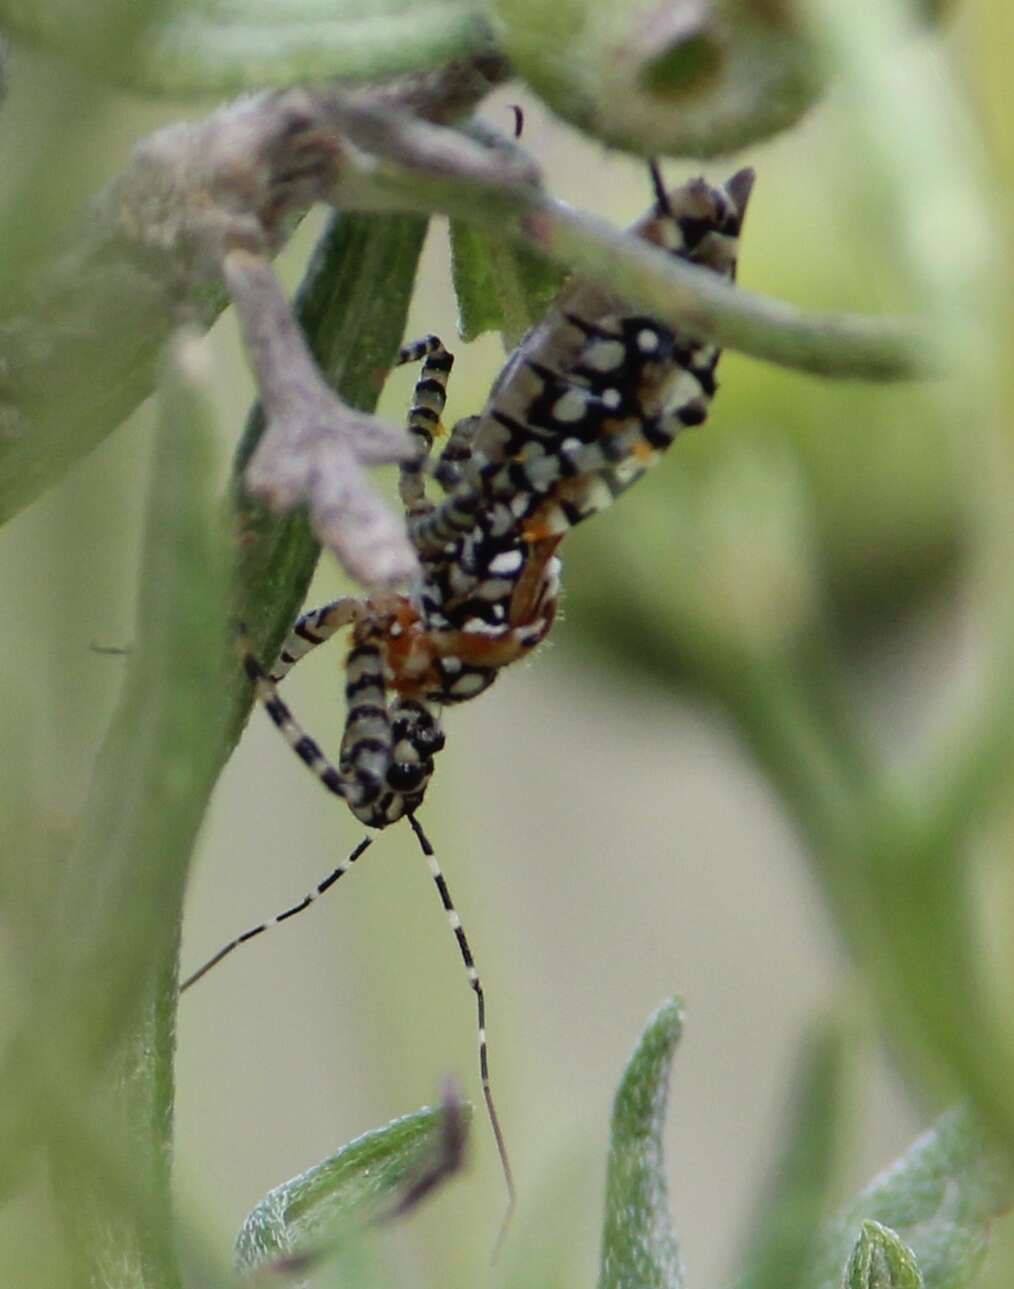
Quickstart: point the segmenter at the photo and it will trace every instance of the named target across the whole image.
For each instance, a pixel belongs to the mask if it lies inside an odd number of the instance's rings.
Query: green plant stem
[[[980,372],[993,335],[999,297],[997,289],[998,237],[989,217],[992,205],[975,125],[965,99],[957,90],[942,41],[917,60],[909,56],[923,35],[913,5],[895,0],[866,0],[861,21],[835,0],[807,0],[799,9],[837,76],[849,104],[849,117],[869,173],[889,210],[889,253],[901,262],[956,371],[966,375],[969,364]]]
[[[913,810],[909,802],[884,784],[884,771],[846,752],[850,744],[816,674],[768,666],[729,678],[720,689],[721,699],[808,841],[808,852],[845,937],[862,963],[894,1043],[921,1085],[948,1096],[964,1087],[1014,1154],[1014,1102],[1001,1053],[1007,1051],[1006,1033],[985,1002],[971,950],[974,939],[963,837],[940,830]]]
[[[1014,774],[1014,585],[1010,574],[1014,563],[1014,445],[1010,431],[1014,401],[1014,381],[1006,358],[997,355],[995,380],[990,374],[976,381],[985,407],[975,426],[976,436],[967,447],[969,504],[971,606],[980,627],[982,662],[973,692],[944,738],[924,756],[916,786],[920,798],[926,805],[927,823],[942,835],[967,842],[1004,803]],[[1014,314],[1006,301],[1000,335],[1014,335]],[[1008,1045],[1014,1048],[1014,1022],[1007,1022]]]
[[[26,1062],[45,1068],[36,1081],[40,1095],[65,1081],[67,1068],[89,1070],[83,1087],[114,1063],[128,1123],[124,1148],[149,1188],[165,1198],[171,1111],[175,966],[183,876],[214,781],[234,744],[249,706],[249,687],[235,670],[227,682],[222,647],[231,599],[222,580],[226,547],[218,507],[213,505],[215,544],[206,546],[209,466],[185,455],[178,436],[166,436],[156,470],[157,482],[132,680],[99,762],[81,836],[65,882],[66,932],[57,937],[47,998],[33,1015],[31,1034],[15,1037],[2,1083],[22,1087]],[[324,367],[349,402],[372,408],[401,336],[425,225],[417,216],[336,217],[310,269],[302,296],[303,317]],[[303,592],[318,553],[297,519],[245,514],[240,601],[259,633],[281,635],[294,615],[292,600]],[[170,1286],[175,1283],[167,1207],[153,1198],[142,1207],[161,1212],[162,1224],[119,1233],[113,1244],[137,1250],[123,1284]],[[97,1266],[109,1252],[107,1213],[95,1211],[86,1160],[82,1169],[61,1173],[60,1188],[83,1260]],[[20,1124],[14,1103],[5,1099],[5,1141],[22,1141],[42,1107],[23,1106]],[[171,419],[196,431],[201,418],[193,410],[175,415]]]
[[[402,170],[389,163],[369,176],[355,198],[364,205],[393,205],[441,211],[454,218],[468,221],[498,236],[514,239],[604,287],[655,317],[699,337],[753,357],[825,377],[886,381],[911,380],[939,374],[948,367],[933,329],[916,319],[875,318],[852,314],[811,314],[720,281],[716,275],[678,260],[588,214],[578,212],[531,186],[510,187],[460,175],[452,181],[415,170]],[[334,199],[340,206],[343,197],[339,188]]]
[[[842,742],[840,726],[829,715],[829,703],[799,666],[797,658],[789,658],[742,660],[711,679],[709,687],[731,718],[760,768],[775,787],[802,836],[828,896],[834,904],[846,904],[853,885],[849,871],[837,860],[854,846],[858,824],[857,803],[867,797],[876,770],[867,765],[859,778],[860,753],[850,750],[854,741]]]
[[[1014,1161],[1014,1098],[1009,1077],[1011,1050],[1007,1017],[997,1013],[983,985],[978,963],[967,838],[949,836],[896,808],[871,829],[869,839],[860,851],[842,857],[843,868],[851,857],[857,890],[851,908],[852,936],[870,970],[870,978],[893,1039],[905,1047],[923,1086],[952,1095],[957,1088],[967,1094],[1008,1155]]]
[[[909,37],[903,6],[873,3],[862,30],[836,5],[812,0],[816,26],[842,67],[884,189],[898,212],[899,244],[918,286],[965,370],[959,397],[974,388],[982,404],[976,418],[959,413],[976,435],[967,450],[973,506],[973,566],[980,579],[978,604],[985,622],[986,679],[957,738],[949,732],[945,746],[933,749],[916,782],[912,799],[871,817],[864,846],[839,860],[854,871],[853,933],[872,966],[871,978],[893,1029],[925,1063],[939,1066],[972,1096],[982,1116],[1014,1159],[1014,1100],[1009,1077],[1014,1035],[1009,1016],[996,1006],[977,959],[971,864],[975,836],[998,792],[1009,783],[1014,751],[1010,676],[1014,650],[1014,611],[1009,579],[1014,536],[1009,502],[1014,463],[999,382],[1008,368],[993,339],[1009,330],[1010,312],[998,293],[1000,252],[988,215],[990,204],[965,115],[940,67],[908,67],[900,79],[894,59]],[[976,348],[962,345],[961,316],[977,319]],[[940,231],[945,226],[952,251],[940,254]],[[935,211],[932,232],[921,215],[927,208]]]
[[[78,841],[64,873],[61,894],[63,915],[53,949],[51,1004],[62,1018],[56,1043],[41,1033],[35,1045],[41,1059],[67,1060],[85,1112],[107,1123],[155,1220],[142,1225],[113,1209],[86,1160],[68,1160],[58,1141],[52,1174],[86,1277],[97,1283],[170,1289],[179,1282],[172,1241],[169,1171],[172,1116],[175,971],[184,884],[192,848],[217,771],[220,735],[207,715],[221,693],[225,660],[227,577],[224,536],[211,489],[213,428],[192,334],[176,343],[154,462],[135,644],[120,706],[98,761]],[[44,1005],[42,1021],[53,1019]]]
[[[643,306],[648,312],[700,336],[764,359],[826,376],[884,380],[909,379],[930,374],[942,366],[932,330],[912,322],[847,315],[807,315],[787,305],[729,287],[711,274],[666,256],[648,244],[555,201],[531,185],[484,182],[464,170],[452,179],[440,177],[449,149],[467,144],[458,134],[438,130],[442,150],[430,174],[426,168],[368,161],[361,173],[348,157],[332,199],[338,208],[440,210],[487,230],[494,238],[510,237]],[[27,345],[17,320],[8,324],[18,378],[8,395],[10,430],[0,442],[0,519],[15,513],[103,438],[149,391],[153,364],[173,318],[179,286],[165,267],[152,275],[150,263],[135,263],[138,249],[125,246],[115,226],[95,228],[50,285],[55,319],[31,319]],[[188,285],[191,307],[209,323],[223,303],[215,277],[198,277]],[[447,91],[456,113],[481,95],[478,77],[465,88],[451,80]],[[62,393],[47,376],[53,371],[76,373]],[[431,93],[420,104],[430,115],[439,116],[439,95]],[[68,297],[73,300],[74,325],[58,323]],[[34,381],[33,363],[42,362],[45,374]]]
[[[60,1143],[60,1156],[53,1161],[54,1176],[66,1200],[73,1199],[74,1174],[66,1179],[55,1175],[69,1160],[79,1179],[86,1169],[88,1190],[85,1199],[94,1214],[97,1196],[106,1212],[103,1221],[111,1213],[122,1229],[125,1223],[137,1231],[159,1231],[164,1244],[168,1245],[167,1212],[156,1190],[139,1184],[132,1160],[124,1151],[124,1143],[107,1118],[85,1114],[77,1090],[59,1079],[45,1083],[46,1071],[41,1071],[42,1078],[33,1089],[37,1114],[46,1125],[52,1139]],[[168,1262],[168,1254],[178,1251],[197,1275],[184,1283],[200,1285],[204,1289],[234,1289],[234,1281],[227,1267],[212,1249],[198,1224],[184,1219],[180,1232],[173,1232],[172,1249],[164,1249],[167,1259],[164,1266],[155,1270],[166,1275],[164,1285],[171,1285],[177,1269]],[[77,1209],[67,1217],[69,1222],[85,1225],[90,1211]],[[67,1289],[79,1289],[81,1278],[77,1274]],[[102,1282],[118,1289],[123,1277]],[[154,1281],[158,1289],[164,1289],[163,1280]],[[138,1269],[125,1267],[119,1263],[119,1271]]]
[[[1014,672],[1014,622],[1004,622],[1004,606],[995,602],[983,611],[990,613],[996,648],[995,656],[988,660],[983,681],[968,712],[961,716],[958,729],[951,730],[944,746],[932,749],[919,775],[919,797],[926,803],[927,825],[949,839],[967,838],[1000,802],[1009,787],[1014,759],[1014,686],[1010,683]]]
[[[766,666],[753,672],[743,669],[719,688],[720,698],[808,841],[808,853],[848,943],[862,964],[895,1047],[921,1087],[946,1096],[964,1088],[1014,1156],[1014,1105],[1004,1055],[1009,1049],[1003,1018],[994,1015],[983,993],[971,947],[975,940],[963,836],[943,831],[885,785],[883,772],[842,751],[850,745],[826,697],[803,670]]]
[[[421,73],[455,59],[465,59],[491,47],[489,28],[468,3],[407,4],[388,13],[380,11],[344,17],[339,6],[328,18],[286,24],[276,11],[267,21],[217,22],[213,14],[172,22],[154,33],[125,78],[126,84],[150,94],[185,95],[237,93],[248,85],[285,87],[290,84],[336,78],[367,81],[403,73]]]
[[[53,256],[54,226],[35,215],[38,201],[33,170],[2,214],[7,275],[0,339],[4,361],[0,384],[0,524],[19,512],[97,445],[151,393],[160,351],[183,309],[188,320],[210,326],[227,302],[212,247],[196,258],[190,241],[208,198],[203,186],[192,182],[205,157],[194,155],[187,131],[172,144],[162,135],[137,147],[135,160],[91,202],[87,217],[72,235],[60,223],[60,255]],[[485,56],[381,87],[385,104],[401,104],[424,120],[452,121],[468,113],[507,72],[501,59]],[[40,158],[38,182],[59,183],[58,211],[66,219],[68,178],[58,161],[60,140],[70,148],[81,139],[67,123],[64,107],[75,123],[91,118],[89,104],[102,90],[90,84],[54,95],[53,119],[44,121],[31,145]],[[262,181],[270,188],[284,168],[284,152],[279,148],[245,159],[254,192]],[[201,138],[215,137],[247,109],[233,103],[195,126]],[[270,137],[274,99],[263,97],[261,123]]]
[[[853,1099],[853,1063],[850,1056],[856,1047],[851,1025],[834,1016],[812,1026],[802,1045],[787,1122],[780,1136],[779,1156],[749,1242],[744,1275],[736,1289],[810,1289],[809,1275],[823,1224],[829,1215],[846,1149]]]
[[[92,34],[98,25],[76,0],[0,0],[0,18],[11,34],[52,48],[112,82],[149,94],[183,96],[235,94],[249,87],[279,87],[329,79],[378,79],[400,73],[418,73],[454,59],[468,58],[491,47],[489,30],[470,0],[431,0],[424,6],[411,3],[374,5],[371,13],[358,4],[307,5],[304,0],[278,0],[272,7],[248,10],[222,2],[184,5],[144,35],[131,59],[114,62],[94,56]],[[121,29],[136,6],[113,0],[107,25]]]
[[[721,282],[715,275],[666,256],[646,243],[625,237],[604,223],[573,211],[561,203],[548,201],[517,222],[515,234],[582,275],[601,282],[618,295],[643,306],[652,316],[684,328],[704,339],[769,362],[826,377],[892,381],[926,377],[940,370],[934,337],[916,321],[841,314],[808,314],[794,307]]]
[[[867,745],[829,643],[818,635],[783,655],[748,655],[733,643],[723,647],[708,638],[702,649],[693,622],[674,636],[675,624],[646,611],[637,597],[624,606],[630,613],[622,633],[615,632],[615,605],[610,608],[610,634],[595,633],[627,657],[635,641],[639,663],[660,680],[682,691],[688,678],[721,705],[784,804],[806,844],[807,854],[846,942],[863,966],[893,1047],[918,1088],[949,1097],[966,1088],[985,1119],[1014,1153],[1014,1101],[1010,1089],[1007,1023],[984,993],[970,945],[974,943],[966,838],[961,830],[942,828],[942,813],[902,792]]]

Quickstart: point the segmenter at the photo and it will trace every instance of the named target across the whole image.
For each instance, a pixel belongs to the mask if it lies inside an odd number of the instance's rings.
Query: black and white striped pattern
[[[342,740],[340,761],[343,771],[353,777],[360,790],[360,797],[351,805],[358,818],[374,827],[372,817],[363,817],[362,807],[372,805],[385,786],[387,773],[393,758],[393,738],[385,684],[383,655],[380,642],[371,631],[372,638],[355,642],[347,657],[345,691],[347,708],[345,729]]]
[[[410,525],[428,584],[447,587],[455,570],[467,566],[454,585],[452,607],[488,575],[481,555],[470,569],[460,553],[482,549],[507,508],[512,533],[533,541],[560,533],[609,505],[659,459],[681,429],[704,422],[716,387],[714,375],[720,350],[634,312],[598,288],[578,280],[568,286],[546,318],[533,329],[510,358],[472,432],[472,451],[460,484],[439,507]],[[656,206],[631,231],[681,259],[725,277],[734,278],[739,233],[754,177],[745,169],[717,188],[698,179],[666,193],[655,170]],[[434,610],[461,626],[446,597]]]
[[[261,667],[245,634],[240,633],[237,638],[237,645],[245,672],[252,683],[257,697],[285,740],[301,760],[322,783],[328,791],[346,801],[353,809],[364,801],[361,785],[353,778],[344,774],[330,762],[313,738],[307,734],[278,693],[276,685]]]
[[[331,762],[315,740],[304,730],[278,692],[275,682],[260,666],[248,638],[241,632],[236,640],[244,670],[254,686],[257,697],[287,743],[330,793],[345,800],[355,816],[369,827],[384,828],[420,804],[433,771],[433,756],[445,746],[438,718],[425,703],[397,698],[388,706],[381,651],[375,642],[358,643],[350,652],[346,673],[347,719],[338,766]]]
[[[218,950],[215,954],[181,983],[180,992],[187,990],[235,950],[248,941],[304,911],[339,880],[357,861],[372,843],[373,839],[368,837],[362,840],[343,863],[336,868],[296,904],[238,936]]]
[[[426,500],[423,476],[424,464],[432,449],[434,438],[441,430],[441,418],[446,402],[446,386],[455,358],[435,335],[428,335],[402,347],[396,361],[398,365],[424,360],[421,374],[415,385],[406,427],[419,444],[419,454],[414,460],[401,464],[399,483],[400,496],[407,515],[412,516],[425,513],[432,507]]]
[[[481,694],[506,666],[541,642],[553,622],[559,588],[558,542],[569,528],[610,505],[651,467],[684,428],[704,422],[715,392],[719,349],[635,312],[597,286],[575,279],[508,360],[481,414],[457,422],[436,464],[429,459],[441,422],[453,357],[433,334],[402,347],[397,362],[424,362],[406,421],[418,454],[401,467],[399,489],[422,573],[406,597],[337,600],[299,618],[269,673],[261,667],[244,636],[239,642],[243,665],[265,709],[289,745],[331,793],[345,800],[356,818],[379,829],[407,816],[430,868],[476,999],[480,1074],[486,1107],[513,1205],[513,1178],[490,1084],[484,995],[470,947],[431,845],[416,817],[433,771],[433,758],[444,745],[439,709]],[[630,231],[675,256],[734,280],[740,227],[753,182],[753,171],[742,171],[717,188],[697,179],[667,193],[654,165],[655,206]],[[332,764],[278,696],[277,686],[292,666],[346,625],[354,630],[346,667],[347,712],[338,764]],[[188,988],[240,945],[307,908],[356,862],[371,842],[367,839],[302,901],[230,942],[183,983]],[[446,494],[435,506],[426,497],[426,478],[433,477]]]
[[[294,625],[282,645],[277,661],[268,674],[273,683],[280,683],[292,667],[316,647],[328,641],[340,629],[359,620],[364,612],[363,602],[352,598],[340,598],[301,616]]]

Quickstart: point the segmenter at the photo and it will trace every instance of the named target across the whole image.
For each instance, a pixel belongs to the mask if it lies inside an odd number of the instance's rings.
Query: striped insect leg
[[[475,527],[476,518],[484,503],[482,493],[474,486],[463,482],[455,487],[448,497],[430,512],[410,519],[409,528],[410,539],[424,562],[429,558],[445,552],[446,548],[457,544]]]
[[[428,335],[403,347],[397,357],[397,365],[423,360],[423,368],[414,388],[407,424],[408,429],[418,445],[418,454],[413,460],[403,463],[400,469],[399,490],[402,502],[408,515],[424,514],[430,507],[425,495],[424,477],[425,465],[432,448],[434,437],[439,431],[440,419],[446,400],[446,384],[455,359],[436,336]]]
[[[369,826],[384,827],[389,821],[382,799],[393,758],[393,733],[388,709],[383,657],[376,628],[372,627],[357,635],[346,664],[346,686],[347,716],[341,744],[340,764],[344,778],[357,786],[356,800],[348,796],[349,804],[357,818]]]
[[[432,879],[437,889],[464,964],[469,984],[476,998],[479,1057],[481,1085],[488,1118],[495,1140],[508,1193],[508,1207],[503,1224],[505,1229],[513,1210],[515,1195],[513,1176],[504,1136],[496,1109],[490,1080],[486,1025],[485,998],[480,978],[471,949],[431,843],[413,813],[407,816],[427,862]]]
[[[468,416],[456,422],[435,467],[434,474],[438,482],[445,492],[449,492],[464,478],[467,465],[472,459],[473,444],[480,422],[479,416]]]
[[[330,762],[315,741],[305,732],[279,694],[276,685],[261,667],[253,652],[249,639],[242,632],[236,639],[244,670],[252,683],[257,697],[289,746],[331,793],[343,799],[354,809],[366,802],[370,793],[358,777],[345,774]]]
[[[373,839],[368,837],[362,840],[343,863],[338,866],[313,889],[294,905],[245,932],[223,946],[209,959],[181,983],[180,992],[187,990],[234,951],[248,941],[304,911],[344,875],[371,845]]]
[[[284,678],[292,667],[316,647],[330,639],[341,628],[358,620],[364,609],[362,601],[346,597],[337,599],[322,607],[304,614],[297,620],[283,643],[277,660],[268,675],[276,685]]]

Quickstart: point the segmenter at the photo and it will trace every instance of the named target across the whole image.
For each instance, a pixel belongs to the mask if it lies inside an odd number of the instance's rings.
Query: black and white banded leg
[[[245,671],[261,703],[288,744],[331,793],[341,798],[356,812],[368,813],[371,801],[379,794],[377,758],[384,771],[378,775],[381,781],[390,761],[391,732],[382,680],[377,677],[382,668],[374,646],[367,643],[352,652],[363,655],[357,660],[350,659],[348,674],[349,723],[346,728],[347,759],[351,772],[342,772],[330,762],[313,739],[306,734],[278,693],[274,679],[263,671],[244,632],[237,635],[237,645]],[[181,984],[181,992],[191,986],[239,946],[306,909],[342,877],[369,847],[373,839],[366,837],[353,852],[298,903],[230,941]],[[337,601],[309,618],[334,610],[331,619],[332,633],[339,628],[333,622],[357,601]],[[374,710],[376,703],[384,704],[379,716]],[[314,640],[307,644],[307,650],[322,640]],[[381,727],[377,738],[367,736],[377,734],[378,719]]]
[[[370,823],[363,815],[380,793],[391,758],[391,731],[384,698],[381,663],[374,646],[366,646],[350,655],[346,689],[349,705],[341,769],[332,764],[316,742],[301,726],[279,694],[275,683],[261,667],[246,636],[241,633],[236,640],[244,668],[258,699],[286,742],[329,792],[345,801],[357,816]]]
[[[431,843],[414,814],[410,813],[408,819],[419,843],[457,943],[470,986],[475,995],[477,1011],[477,1026],[481,1085],[488,1118],[492,1129],[508,1193],[508,1206],[503,1225],[505,1230],[513,1209],[515,1198],[513,1175],[505,1140],[493,1098],[489,1070],[484,993],[474,958],[459,915],[456,910],[446,881],[441,870]]]
[[[425,495],[424,474],[435,436],[440,430],[440,420],[446,401],[446,386],[455,357],[447,351],[437,336],[429,335],[402,347],[396,361],[396,366],[423,360],[423,368],[415,386],[406,426],[418,445],[418,456],[400,467],[399,490],[404,507],[409,516],[424,513],[431,507]]]
[[[450,545],[460,542],[476,526],[478,514],[486,503],[481,491],[470,483],[462,482],[449,493],[439,505],[427,512],[410,518],[409,531],[411,541],[423,560],[439,555]]]
[[[277,661],[268,673],[270,680],[276,684],[282,680],[293,666],[319,645],[327,642],[338,630],[359,620],[365,607],[362,601],[344,596],[299,617],[282,644]]]
[[[434,475],[438,483],[445,492],[451,491],[465,476],[467,466],[472,459],[473,445],[477,431],[481,423],[481,418],[477,416],[467,416],[456,422],[433,470]]]

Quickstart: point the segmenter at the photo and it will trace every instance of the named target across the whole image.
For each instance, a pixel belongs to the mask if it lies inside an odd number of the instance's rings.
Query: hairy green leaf
[[[890,1228],[872,1220],[863,1221],[859,1236],[842,1274],[841,1289],[923,1289],[924,1281],[913,1254]]]
[[[599,1289],[682,1289],[683,1273],[679,1246],[672,1227],[663,1162],[662,1136],[665,1123],[671,1060],[683,1026],[683,1006],[677,998],[665,1003],[650,1019],[627,1066],[614,1101],[606,1189],[606,1210],[601,1253]]]
[[[468,343],[487,331],[501,331],[507,349],[513,348],[527,331],[545,312],[557,294],[566,274],[560,266],[522,245],[501,240],[461,221],[451,220],[450,232],[453,282],[458,304],[459,332]]]
[[[825,1230],[807,1281],[815,1289],[838,1289],[842,1265],[849,1256],[863,1222],[873,1221],[890,1228],[914,1253],[927,1289],[963,1289],[972,1282],[985,1251],[990,1220],[1010,1207],[1014,1194],[1010,1172],[999,1160],[970,1111],[958,1107],[947,1112],[905,1154],[846,1206]]]
[[[240,1271],[250,1271],[329,1238],[360,1226],[366,1218],[396,1208],[403,1191],[441,1151],[447,1109],[426,1107],[365,1133],[313,1167],[269,1192],[245,1219],[236,1241],[236,1264]],[[459,1109],[470,1119],[471,1107],[465,1106]]]

